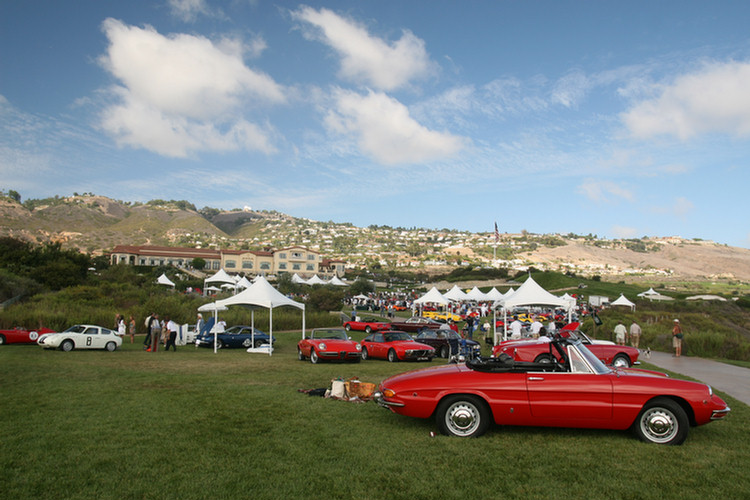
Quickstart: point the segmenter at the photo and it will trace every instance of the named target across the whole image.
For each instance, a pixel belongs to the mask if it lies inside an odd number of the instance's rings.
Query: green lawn
[[[252,498],[257,499],[436,499],[486,497],[506,499],[565,498],[606,499],[744,499],[750,497],[750,445],[748,441],[749,407],[725,396],[734,410],[728,420],[693,429],[683,447],[663,447],[641,443],[628,432],[557,429],[492,427],[487,436],[474,440],[430,436],[435,422],[396,416],[372,403],[358,404],[307,396],[297,390],[327,387],[332,378],[358,376],[362,381],[377,382],[391,374],[425,365],[372,360],[357,364],[312,364],[296,360],[297,333],[281,333],[273,357],[236,350],[213,351],[187,346],[172,352],[145,353],[138,339],[117,352],[50,352],[35,346],[1,346],[0,351],[0,458],[2,499],[160,499]]]

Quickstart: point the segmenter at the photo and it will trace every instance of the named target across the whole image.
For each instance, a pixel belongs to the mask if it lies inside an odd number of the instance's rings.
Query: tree
[[[17,191],[13,190],[9,190],[8,192],[8,196],[15,201],[19,203],[21,203],[21,196]]]
[[[343,291],[342,291],[329,286],[322,287],[315,287],[309,292],[306,304],[314,310],[323,311],[334,311],[341,310],[343,306]]]
[[[206,266],[206,262],[204,258],[196,257],[192,259],[191,264],[194,269],[202,270]]]
[[[353,295],[366,294],[375,291],[375,287],[373,283],[362,277],[360,277],[351,284],[349,292]]]

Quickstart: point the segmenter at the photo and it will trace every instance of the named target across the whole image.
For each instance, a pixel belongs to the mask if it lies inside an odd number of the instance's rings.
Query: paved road
[[[642,358],[641,362],[650,363],[664,369],[699,380],[710,385],[715,389],[723,392],[750,406],[750,369],[690,356],[673,357],[671,353],[652,352],[650,359]]]

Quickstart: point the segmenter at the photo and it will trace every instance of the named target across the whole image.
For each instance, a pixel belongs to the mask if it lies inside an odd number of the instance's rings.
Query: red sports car
[[[360,321],[346,321],[343,325],[347,331],[355,330],[356,331],[364,331],[369,334],[374,331],[378,331],[390,329],[390,323],[370,318],[365,318]]]
[[[375,358],[386,359],[391,362],[403,360],[431,361],[435,354],[435,349],[428,345],[414,341],[407,332],[397,331],[386,331],[382,332],[375,332],[363,339],[361,355],[362,359]]]
[[[378,402],[395,413],[420,418],[434,418],[442,434],[464,437],[475,437],[484,433],[492,422],[503,425],[632,430],[643,441],[660,444],[679,445],[686,439],[690,426],[701,425],[726,417],[731,410],[724,401],[713,393],[711,387],[701,383],[670,378],[663,374],[644,370],[607,367],[579,341],[557,337],[551,344],[565,361],[560,364],[516,361],[505,355],[413,371],[388,378],[380,384]]]
[[[592,339],[580,331],[570,331],[564,330],[559,333],[564,337],[573,337],[581,340],[584,345],[604,363],[618,367],[630,367],[638,362],[639,350],[633,347],[618,345],[612,342]],[[538,339],[532,339],[510,340],[501,342],[493,347],[492,355],[497,356],[501,353],[505,353],[518,361],[551,362],[555,359],[560,360],[560,356],[552,348],[548,337],[542,337]]]
[[[361,345],[348,337],[345,331],[339,328],[320,328],[312,330],[308,336],[298,342],[298,360],[310,359],[311,363],[316,364],[322,360],[331,360],[360,362]]]
[[[46,333],[53,333],[56,331],[46,328],[42,328],[34,330],[29,330],[21,327],[17,327],[14,329],[0,330],[0,345],[15,343],[22,343],[35,344],[40,336]]]

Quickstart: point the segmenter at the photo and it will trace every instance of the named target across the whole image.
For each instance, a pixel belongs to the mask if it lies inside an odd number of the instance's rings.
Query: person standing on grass
[[[168,335],[165,350],[168,351],[171,345],[173,349],[175,353],[176,351],[177,324],[168,317],[165,317],[166,329],[168,333],[166,334]]]
[[[126,333],[126,327],[125,323],[124,318],[121,314],[117,314],[116,317],[117,334],[120,338],[124,338],[124,337]]]
[[[673,356],[677,357],[681,357],[682,346],[683,332],[680,325],[679,319],[674,319],[674,324],[672,332],[673,341],[673,345],[675,352]]]
[[[634,320],[630,327],[629,332],[631,341],[631,345],[637,349],[639,348],[639,342],[642,332],[641,328]]]
[[[129,333],[131,340],[131,344],[135,343],[134,342],[134,338],[136,331],[136,323],[134,318],[131,314],[129,321],[128,327],[129,329]]]
[[[150,345],[147,350],[151,352],[157,352],[161,334],[161,325],[158,314],[154,313],[152,316],[151,327]]]
[[[626,341],[627,332],[626,328],[622,322],[623,321],[618,321],[617,325],[614,329],[615,337],[617,345],[625,345]]]

